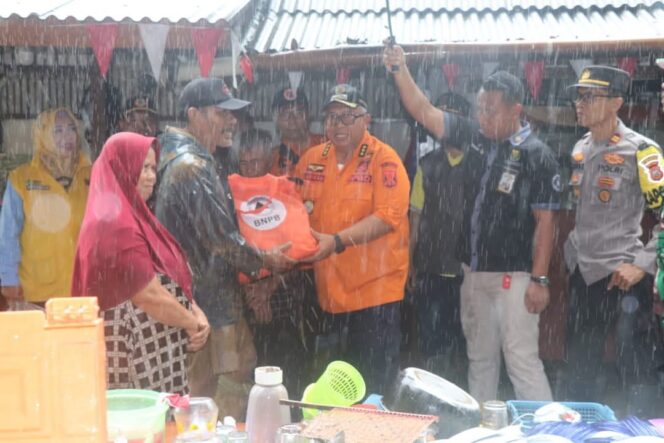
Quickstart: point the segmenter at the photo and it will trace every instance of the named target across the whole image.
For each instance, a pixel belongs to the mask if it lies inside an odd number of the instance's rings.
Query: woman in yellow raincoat
[[[33,126],[33,158],[31,162],[21,165],[10,173],[0,213],[0,283],[3,296],[10,302],[23,300],[34,303],[42,303],[53,297],[70,296],[71,278],[77,239],[87,200],[90,174],[90,160],[82,150],[83,140],[75,117],[68,109],[59,108],[40,113]]]

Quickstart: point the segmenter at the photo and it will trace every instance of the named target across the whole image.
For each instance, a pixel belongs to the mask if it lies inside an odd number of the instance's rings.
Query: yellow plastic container
[[[57,298],[47,301],[46,312],[34,311],[0,313],[0,442],[27,443],[106,443],[106,399],[105,352],[103,322],[98,316],[97,298]]]

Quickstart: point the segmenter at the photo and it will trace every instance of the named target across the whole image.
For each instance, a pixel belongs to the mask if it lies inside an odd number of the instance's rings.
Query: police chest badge
[[[584,154],[582,150],[578,150],[572,153],[572,169],[569,182],[569,186],[573,189],[572,198],[573,203],[578,203],[580,199],[580,185],[581,185],[584,173]]]

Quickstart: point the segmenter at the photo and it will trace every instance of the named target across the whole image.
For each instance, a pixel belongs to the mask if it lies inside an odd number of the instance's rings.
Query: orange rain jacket
[[[408,269],[408,212],[410,184],[404,167],[398,155],[391,147],[366,132],[352,157],[342,169],[338,169],[334,145],[328,142],[309,149],[300,160],[295,169],[295,176],[302,180],[300,193],[310,213],[310,221],[313,229],[322,233],[333,234],[343,230],[371,215],[375,215],[394,228],[391,232],[368,243],[348,247],[341,254],[334,254],[314,265],[319,301],[323,309],[332,313],[350,312],[402,300]]]

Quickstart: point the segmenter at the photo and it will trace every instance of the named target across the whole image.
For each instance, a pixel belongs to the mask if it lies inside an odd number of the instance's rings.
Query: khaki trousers
[[[503,288],[503,281],[506,274],[498,272],[471,272],[469,267],[464,265],[464,281],[461,288],[461,318],[463,330],[467,341],[467,349],[469,361],[469,372],[468,376],[470,393],[479,402],[496,399],[499,380],[502,350],[508,375],[514,387],[516,398],[520,400],[539,400],[544,401],[552,399],[551,389],[539,356],[538,342],[539,328],[539,314],[528,314],[524,302],[525,292],[530,280],[530,274],[523,272],[507,273],[512,278],[508,289]]]

